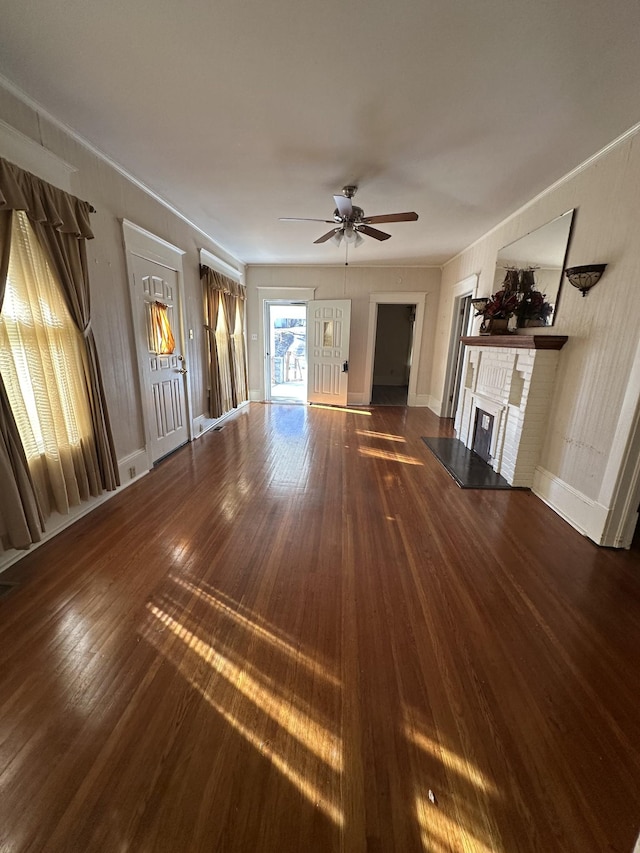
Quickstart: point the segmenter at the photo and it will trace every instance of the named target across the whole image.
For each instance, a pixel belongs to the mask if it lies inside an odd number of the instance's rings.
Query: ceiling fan
[[[332,219],[314,219],[291,217],[282,217],[279,221],[313,221],[333,224],[333,228],[313,242],[317,244],[332,240],[338,245],[344,240],[357,246],[363,242],[363,234],[380,241],[388,240],[392,235],[371,226],[371,224],[413,221],[418,220],[418,214],[414,212],[409,212],[371,216],[365,216],[362,208],[353,204],[352,200],[357,191],[357,186],[349,185],[342,188],[342,195],[334,195],[336,206]]]

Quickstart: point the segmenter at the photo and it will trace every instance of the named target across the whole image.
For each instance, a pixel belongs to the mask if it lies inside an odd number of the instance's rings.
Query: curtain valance
[[[207,287],[220,292],[229,294],[237,298],[244,300],[246,299],[246,287],[243,285],[231,279],[204,265],[201,265],[200,270],[201,278]]]
[[[47,225],[61,233],[74,235],[79,238],[92,239],[93,235],[90,222],[90,213],[94,211],[91,205],[59,189],[0,157],[0,210],[24,210],[31,221]]]

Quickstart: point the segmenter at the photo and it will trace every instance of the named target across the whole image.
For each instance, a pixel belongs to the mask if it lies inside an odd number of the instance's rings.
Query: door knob
[[[187,372],[187,369],[185,368],[181,368],[176,371],[184,376]]]

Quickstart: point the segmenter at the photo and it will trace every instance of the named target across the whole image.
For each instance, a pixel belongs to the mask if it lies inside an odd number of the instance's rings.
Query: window
[[[13,414],[20,434],[38,498],[45,515],[52,511],[67,512],[70,506],[101,492],[86,383],[81,334],[71,319],[59,284],[23,211],[13,213],[11,248],[5,295],[0,316],[0,368]]]

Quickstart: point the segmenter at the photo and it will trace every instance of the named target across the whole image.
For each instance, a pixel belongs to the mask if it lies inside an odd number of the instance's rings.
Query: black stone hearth
[[[467,448],[459,439],[435,437],[423,437],[423,441],[460,487],[467,489],[507,489],[518,488],[510,486],[506,479],[494,471],[492,467],[476,453]]]

